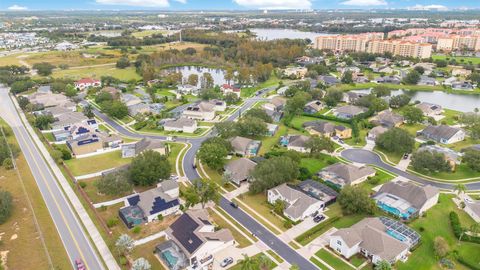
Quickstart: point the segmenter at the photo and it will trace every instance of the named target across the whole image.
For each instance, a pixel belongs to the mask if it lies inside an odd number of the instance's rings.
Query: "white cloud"
[[[410,10],[447,10],[449,9],[445,6],[441,5],[434,5],[436,4],[428,5],[421,5],[417,4],[417,5],[410,7],[407,8]]]
[[[384,0],[350,0],[346,1],[340,3],[343,5],[356,6],[378,6],[387,5],[388,3]]]
[[[96,3],[100,4],[109,5],[120,5],[129,6],[148,7],[161,7],[161,8],[170,6],[169,0],[96,0]],[[188,1],[186,0],[173,0],[184,4]]]
[[[263,9],[310,9],[312,6],[311,0],[233,0],[237,4],[248,8]]]
[[[8,10],[16,11],[27,10],[28,8],[24,6],[20,6],[16,4],[13,5],[9,7],[8,6]]]

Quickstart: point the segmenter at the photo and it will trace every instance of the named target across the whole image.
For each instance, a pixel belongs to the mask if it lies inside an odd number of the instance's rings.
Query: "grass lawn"
[[[121,158],[121,151],[114,151],[107,153],[84,158],[67,160],[65,163],[70,170],[74,176],[78,176],[98,172],[104,170],[121,166],[127,164],[131,162],[131,158]]]
[[[230,183],[224,184],[223,183],[222,178],[223,178],[218,171],[212,169],[205,165],[203,165],[203,168],[210,178],[212,180],[220,186],[221,186],[227,190],[228,191],[232,191],[236,189],[236,187]]]
[[[16,170],[6,170],[0,166],[0,189],[9,192],[12,196],[12,202],[13,206],[10,217],[0,226],[0,232],[2,237],[1,246],[2,251],[7,252],[5,255],[5,269],[39,269],[67,269],[71,268],[71,264],[59,235],[54,224],[33,176],[23,154],[21,152],[16,159],[16,163],[19,175]],[[7,141],[19,147],[11,130],[1,118],[0,124],[7,133],[12,135],[8,136]],[[40,231],[43,236],[45,243],[45,248],[39,236]],[[47,251],[52,260],[52,265],[48,265],[48,259]],[[34,219],[34,213],[38,223],[38,228],[36,227]],[[27,201],[30,200],[32,209]],[[0,134],[0,139],[4,139]]]
[[[315,253],[315,255],[324,261],[329,265],[335,269],[352,269],[352,267],[344,262],[340,259],[336,257],[332,254],[324,249],[320,249],[319,251]]]
[[[336,125],[342,125],[348,127],[350,127],[350,125],[346,123],[329,120],[326,120],[318,118],[311,116],[305,116],[301,115],[303,116],[295,116],[290,123],[292,127],[293,127],[299,130],[303,130],[303,128],[302,124],[306,122],[313,121],[323,121],[330,122]]]
[[[239,196],[238,198],[249,206],[253,209],[261,216],[268,220],[282,231],[285,231],[284,223],[284,219],[271,212],[272,208],[268,203],[266,195],[262,193],[257,194],[253,195],[247,193]],[[257,218],[257,220],[263,224],[268,227],[263,219]],[[249,211],[247,209],[240,204],[240,208],[244,209],[245,211]]]
[[[208,210],[210,217],[217,226],[221,228],[228,229],[232,234],[235,240],[238,244],[238,248],[243,248],[248,246],[252,244],[249,240],[244,237],[237,229],[229,224],[223,217],[219,215],[214,211],[210,209],[208,209]]]
[[[436,54],[438,55],[432,55],[433,60],[446,60],[447,58],[450,60],[456,59],[457,63],[462,63],[462,62],[466,64],[470,62],[474,65],[480,64],[480,58],[476,57],[458,57],[446,55],[440,55]]]
[[[176,160],[179,153],[185,146],[183,144],[175,143],[168,143],[169,151],[168,157],[167,158],[171,166],[172,170],[172,172],[176,172]]]
[[[268,152],[272,150],[273,147],[279,143],[280,137],[285,135],[291,130],[283,124],[279,123],[278,129],[274,136],[268,137],[264,137],[259,151],[259,155],[263,155]]]
[[[228,269],[230,270],[241,270],[243,269],[241,264],[238,263],[235,265]],[[277,264],[271,260],[267,257],[270,262],[271,266],[264,270],[271,270],[278,266],[277,265]],[[263,256],[267,256],[263,253],[260,253],[256,255],[251,258],[255,259],[263,255]],[[261,268],[257,265],[252,268],[248,268],[251,269],[259,269]]]
[[[318,268],[322,270],[325,270],[330,269],[314,257],[311,257],[310,260],[313,264],[315,264]]]
[[[278,261],[276,262],[282,263],[285,261],[277,254],[272,250],[267,250],[267,253],[274,258],[276,258],[274,259]]]
[[[456,168],[454,172],[442,172],[422,173],[431,177],[436,178],[448,180],[455,180],[469,178],[478,178],[480,177],[480,173],[476,171],[473,170],[465,164],[461,164],[456,166]],[[409,169],[414,171],[413,167],[409,165]]]
[[[55,142],[55,137],[54,139],[53,133],[43,133],[43,136],[50,142]]]
[[[459,242],[454,235],[449,222],[449,215],[450,211],[454,211],[458,213],[462,226],[467,228],[475,222],[464,212],[458,209],[451,199],[454,197],[452,195],[440,194],[439,203],[429,210],[426,217],[420,217],[409,224],[409,226],[421,234],[421,243],[412,253],[406,263],[397,263],[397,269],[401,270],[414,269],[420,270],[441,269],[435,256],[433,245],[435,237],[440,236],[444,238],[448,243],[451,250],[456,250],[467,259],[473,263],[478,265],[480,262],[480,256],[477,255],[480,248],[480,244],[476,244],[463,242]],[[454,261],[456,265],[456,269],[469,269]]]
[[[163,35],[169,32],[166,30],[154,29],[156,30],[145,30],[131,33],[133,34],[131,35],[137,38],[142,38],[154,35],[155,34],[161,34]]]
[[[366,137],[368,133],[369,130],[367,129],[360,129],[359,132],[359,137],[357,138],[353,138],[345,139],[344,142],[349,145],[356,147],[362,147],[366,145]]]
[[[328,218],[327,220],[316,225],[309,230],[298,236],[295,240],[301,244],[305,246],[306,245],[333,227],[338,228],[336,229],[349,227],[358,222],[366,216],[361,214],[350,215],[344,216],[338,203],[335,203],[327,207],[329,208],[324,214],[330,218],[339,217],[339,219],[330,224],[328,222]]]
[[[399,127],[405,130],[410,134],[415,137],[416,137],[417,131],[419,131],[425,128],[425,125],[416,123],[418,124],[405,124]]]
[[[94,178],[87,179],[83,180],[79,180],[81,181],[79,182],[86,183],[86,186],[82,189],[85,191],[92,202],[93,203],[98,203],[113,200],[121,197],[123,196],[116,196],[101,194],[99,194],[95,185],[95,184],[100,178],[101,177],[96,177]]]
[[[443,114],[445,117],[438,122],[443,123],[447,125],[454,125],[458,123],[458,116],[460,116],[461,112],[453,110],[447,109],[442,109],[444,110]]]
[[[398,164],[402,158],[403,156],[403,154],[394,153],[388,152],[376,146],[375,145],[374,150],[375,152],[379,152],[384,154],[388,159],[389,161],[395,164]],[[382,159],[384,159],[384,156],[381,154],[379,154]]]
[[[242,98],[246,97],[250,97],[253,93],[261,89],[277,85],[280,81],[280,79],[276,76],[272,74],[268,80],[256,86],[247,88],[242,88],[241,91],[241,96]]]
[[[359,185],[369,190],[371,190],[375,187],[379,185],[383,184],[390,181],[396,177],[391,175],[385,172],[378,169],[376,169],[376,174],[373,178],[369,179]]]
[[[113,65],[109,66],[104,66],[85,68],[81,68],[62,70],[55,70],[52,75],[55,78],[68,78],[76,80],[87,77],[95,78],[100,79],[101,76],[111,76],[126,82],[132,80],[139,80],[142,78],[135,72],[135,68],[130,67],[123,69],[118,69]]]
[[[164,238],[160,238],[135,247],[132,252],[131,256],[134,260],[142,257],[146,259],[150,264],[152,269],[165,270],[161,263],[154,252],[156,246],[165,241],[165,239]]]
[[[304,167],[307,168],[310,173],[314,174],[316,173],[325,167],[326,167],[335,163],[339,162],[339,160],[335,158],[328,155],[322,154],[320,154],[318,158],[302,158],[300,162],[300,167]]]
[[[455,143],[446,145],[442,145],[442,146],[450,148],[456,151],[460,151],[463,150],[463,149],[476,144],[480,144],[480,140],[475,140],[470,137],[466,137],[465,140]]]

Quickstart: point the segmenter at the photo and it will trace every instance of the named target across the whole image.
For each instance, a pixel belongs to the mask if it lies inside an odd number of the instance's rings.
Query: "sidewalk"
[[[120,270],[120,268],[99,232],[77,196],[65,177],[62,173],[57,165],[50,155],[48,151],[40,140],[35,132],[29,124],[24,113],[20,110],[16,100],[12,99],[18,111],[20,117],[25,124],[26,129],[30,134],[38,148],[58,180],[64,192],[69,199],[79,218],[82,222],[93,243],[96,247],[98,252],[107,266],[107,269],[116,270]]]

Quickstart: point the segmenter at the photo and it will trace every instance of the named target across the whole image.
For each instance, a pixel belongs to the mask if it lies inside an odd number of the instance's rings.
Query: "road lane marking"
[[[36,166],[44,183],[45,183],[48,190],[57,208],[72,239],[78,251],[83,262],[87,268],[88,269],[94,269],[89,267],[82,250],[79,245],[76,238],[73,233],[67,220],[65,217],[64,213],[57,200],[52,191],[50,186],[37,161],[34,157],[32,150],[21,131],[20,129],[19,131],[20,136],[24,142],[26,147],[32,158],[32,159]],[[60,192],[64,192],[62,191],[60,190]],[[49,168],[46,169],[49,170]]]

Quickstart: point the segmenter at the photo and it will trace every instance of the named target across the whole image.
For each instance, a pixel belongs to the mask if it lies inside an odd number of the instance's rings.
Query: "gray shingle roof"
[[[377,193],[377,195],[383,193],[393,194],[394,195],[405,200],[418,209],[421,209],[424,204],[430,199],[439,193],[438,189],[430,185],[422,186],[418,186],[414,184],[406,182],[388,182],[383,185]]]
[[[461,130],[460,128],[452,127],[451,127],[447,125],[442,125],[436,126],[430,125],[432,126],[427,126],[422,132],[421,130],[421,134],[427,137],[432,139],[437,140],[443,139],[448,140],[451,138]]]

